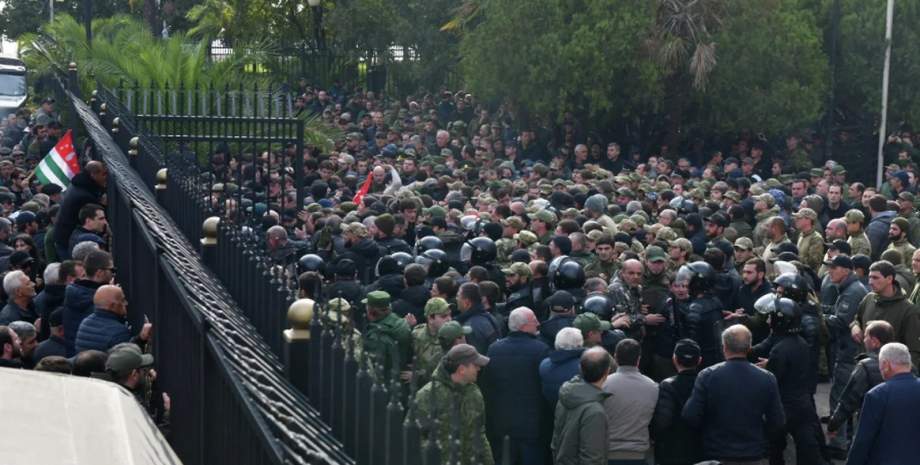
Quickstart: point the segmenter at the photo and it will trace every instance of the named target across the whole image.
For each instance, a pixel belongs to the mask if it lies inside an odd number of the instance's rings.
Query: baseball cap
[[[435,297],[428,300],[424,308],[424,315],[427,317],[433,315],[437,315],[450,314],[451,311],[448,302],[444,299],[439,297]]]
[[[472,328],[468,326],[462,326],[458,321],[451,321],[442,325],[438,332],[438,338],[445,341],[453,341],[463,335],[467,335],[472,333]]]
[[[546,210],[540,210],[535,213],[528,215],[531,220],[537,220],[546,223],[555,223],[557,220],[556,216],[553,212]]]
[[[611,323],[600,319],[595,313],[584,313],[577,316],[573,322],[573,326],[583,332],[594,331],[605,331],[611,329]]]
[[[743,250],[748,251],[753,249],[753,242],[750,238],[744,237],[739,237],[734,243],[734,248]]]
[[[511,216],[500,221],[503,226],[510,227],[520,230],[524,229],[526,226],[523,220],[516,216]]]
[[[697,364],[701,357],[701,350],[699,345],[692,339],[681,339],[675,344],[674,355],[682,366],[692,366]]]
[[[776,246],[771,249],[772,252],[778,255],[784,252],[791,252],[798,256],[799,251],[796,245],[795,245],[790,242],[784,242]]]
[[[568,310],[573,308],[575,304],[575,299],[569,292],[562,290],[558,290],[547,299],[547,305],[551,310],[560,309]]]
[[[646,260],[649,262],[654,262],[667,261],[667,256],[665,252],[662,248],[658,246],[652,245],[645,249]]]
[[[487,365],[491,359],[478,353],[474,347],[468,344],[458,344],[450,349],[446,355],[446,361],[459,365],[472,363],[478,366],[483,367]]]
[[[798,218],[806,218],[815,221],[817,220],[817,214],[813,209],[805,207],[807,208],[802,208],[797,212],[793,214],[793,217]]]
[[[845,255],[836,255],[833,259],[829,261],[825,261],[824,264],[830,267],[843,267],[849,269],[853,269],[854,265],[852,259]]]
[[[709,222],[721,227],[727,227],[730,223],[727,217],[723,214],[718,212],[711,215],[704,220],[707,222]]]
[[[529,266],[525,263],[519,262],[514,262],[509,267],[501,270],[505,275],[510,275],[523,276],[530,277],[532,274]]]
[[[110,349],[105,365],[106,371],[118,373],[124,373],[134,369],[152,366],[154,362],[153,355],[142,353],[141,349],[135,344],[131,343],[121,343]]]
[[[855,222],[863,223],[865,216],[863,212],[857,209],[851,209],[846,212],[844,218],[847,223],[857,223]]]

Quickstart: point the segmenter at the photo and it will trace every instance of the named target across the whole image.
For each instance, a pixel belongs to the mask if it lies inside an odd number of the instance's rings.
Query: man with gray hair
[[[587,198],[584,204],[584,212],[588,218],[597,221],[603,228],[605,233],[611,236],[617,233],[618,229],[616,223],[607,213],[608,199],[602,194],[595,194]]]
[[[9,329],[16,333],[20,341],[20,346],[21,360],[24,367],[29,368],[33,367],[36,361],[33,356],[35,350],[38,345],[38,341],[36,327],[31,323],[24,321],[14,321],[9,324]]]
[[[557,332],[554,344],[554,350],[540,363],[539,372],[542,384],[544,398],[554,407],[558,399],[560,387],[579,373],[579,362],[581,355],[584,351],[584,340],[580,330],[573,327],[566,327]]]
[[[785,423],[785,416],[776,380],[773,374],[750,363],[747,358],[751,345],[752,334],[744,325],[733,325],[722,332],[722,342],[725,361],[702,370],[695,381],[693,391],[682,412],[682,417],[691,427],[701,430],[703,442],[703,458],[733,464],[766,465],[768,439],[783,430]]]
[[[35,285],[29,277],[22,270],[17,270],[7,273],[3,280],[3,288],[9,300],[7,304],[0,313],[0,325],[8,325],[14,321],[25,321],[31,323],[35,323],[38,317],[31,300],[36,296]]]
[[[858,427],[847,462],[848,465],[891,464],[902,464],[915,463],[920,454],[920,418],[917,414],[920,409],[920,381],[911,372],[911,354],[906,345],[899,343],[888,343],[881,348],[879,355],[879,365],[882,377],[886,381],[870,390],[865,397]]]
[[[76,244],[72,250],[71,255],[72,259],[82,263],[88,255],[92,252],[101,250],[98,244],[94,242],[90,241],[84,241]]]
[[[545,441],[541,441],[542,430],[549,420],[545,407],[545,403],[539,371],[540,362],[549,354],[549,347],[537,337],[540,324],[532,310],[526,307],[518,307],[511,312],[508,319],[509,333],[507,337],[495,341],[488,349],[489,364],[484,370],[481,384],[487,408],[487,435],[492,446],[493,456],[498,463],[506,435],[511,439],[511,462],[542,465],[547,451]]]

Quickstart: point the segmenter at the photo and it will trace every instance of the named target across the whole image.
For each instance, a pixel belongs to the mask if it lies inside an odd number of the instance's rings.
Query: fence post
[[[309,366],[310,355],[311,325],[314,315],[314,307],[315,301],[305,298],[297,300],[288,307],[287,318],[292,328],[283,331],[283,349],[285,374],[290,382],[301,391],[304,395],[308,395]]]
[[[134,135],[129,141],[129,149],[127,153],[128,154],[129,162],[132,168],[137,169],[138,158],[139,152],[139,137]]]
[[[162,168],[157,171],[156,175],[155,194],[157,200],[161,205],[165,205],[165,199],[167,187],[168,173],[168,168]]]
[[[218,231],[220,223],[220,217],[212,216],[206,219],[202,225],[202,239],[200,240],[202,261],[207,266],[214,271],[217,259]]]
[[[77,64],[74,62],[70,62],[68,65],[67,80],[67,85],[71,93],[78,98],[82,98],[81,91],[79,84],[78,76],[77,71]]]

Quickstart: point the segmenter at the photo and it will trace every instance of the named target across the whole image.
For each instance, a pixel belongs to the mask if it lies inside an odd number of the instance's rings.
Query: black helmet
[[[783,273],[776,278],[773,283],[774,289],[778,288],[782,288],[782,293],[781,297],[785,297],[799,303],[806,303],[809,294],[812,290],[810,284],[804,277],[796,273]]]
[[[325,274],[325,262],[323,258],[315,254],[306,254],[301,257],[298,262],[298,274],[300,274],[309,271],[317,272],[321,274]]]
[[[768,316],[771,330],[776,333],[783,334],[795,333],[799,331],[801,327],[801,310],[799,305],[791,299],[784,297],[776,297],[775,294],[768,294],[759,298],[755,305],[755,309],[760,313]]]
[[[564,290],[581,289],[584,285],[586,279],[584,271],[580,263],[571,259],[567,258],[560,263],[552,276],[552,287],[554,291],[559,290]]]
[[[596,314],[601,320],[608,321],[613,315],[613,304],[609,297],[603,294],[595,294],[586,298],[582,306],[582,311]]]
[[[422,255],[426,251],[430,250],[435,249],[443,250],[443,243],[441,239],[436,236],[430,235],[418,239],[415,245],[417,255]]]
[[[378,261],[375,267],[375,276],[379,278],[380,277],[385,275],[396,274],[401,274],[402,272],[396,260],[389,256],[382,256]]]
[[[711,265],[703,261],[697,261],[682,266],[678,271],[676,279],[682,281],[688,282],[688,289],[691,297],[694,297],[708,290],[712,289],[715,281],[715,273]]]
[[[426,266],[429,278],[436,278],[441,276],[448,271],[450,267],[447,254],[443,251],[439,249],[430,249],[418,256],[415,261],[417,263]]]
[[[395,252],[390,255],[396,262],[401,273],[407,265],[414,263],[414,258],[410,254],[403,252]]]
[[[487,237],[476,237],[465,242],[462,247],[460,253],[461,261],[472,266],[482,266],[494,261],[497,255],[497,249],[493,240]]]

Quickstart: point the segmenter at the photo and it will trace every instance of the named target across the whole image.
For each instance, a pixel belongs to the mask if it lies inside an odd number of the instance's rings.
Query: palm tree
[[[658,0],[656,21],[650,40],[651,49],[661,65],[671,73],[687,73],[692,79],[694,88],[701,91],[705,90],[708,77],[717,64],[715,34],[723,22],[726,8],[726,0]]]

